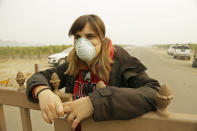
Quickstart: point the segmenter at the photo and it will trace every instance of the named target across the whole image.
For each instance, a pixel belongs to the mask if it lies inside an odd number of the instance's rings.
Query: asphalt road
[[[173,100],[169,107],[170,112],[182,113],[197,114],[197,68],[192,68],[191,65],[192,62],[187,60],[179,59],[173,59],[173,57],[169,55],[167,55],[166,51],[162,50],[158,50],[150,48],[135,48],[129,51],[130,54],[136,57],[148,68],[147,72],[149,76],[154,78],[158,80],[161,84],[167,84],[170,88],[175,98]]]
[[[147,72],[149,76],[154,78],[158,80],[161,84],[166,84],[170,87],[172,92],[175,97],[170,106],[169,107],[170,112],[183,113],[197,114],[197,69],[191,68],[191,63],[190,61],[174,59],[173,60],[172,56],[167,55],[165,51],[158,51],[154,49],[148,48],[137,48],[135,47],[128,51],[131,55],[136,57],[148,68]],[[9,106],[4,106],[5,116],[6,116],[7,130],[10,131],[22,131],[22,128],[20,120],[20,112],[18,108]],[[53,131],[53,125],[49,124],[46,124],[42,118],[41,113],[38,111],[31,111],[31,115],[32,121],[33,131],[42,131],[46,130],[49,131]]]

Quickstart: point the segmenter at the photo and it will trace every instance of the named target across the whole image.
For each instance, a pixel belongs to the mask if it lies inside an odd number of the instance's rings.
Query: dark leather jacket
[[[98,88],[88,94],[92,102],[94,109],[93,119],[98,121],[105,120],[118,120],[116,119],[123,120],[130,119],[144,114],[150,111],[156,110],[155,94],[160,86],[157,80],[151,78],[145,73],[146,67],[137,59],[128,54],[124,49],[118,46],[115,46],[114,62],[112,66],[112,70],[110,74],[109,86],[106,88]],[[49,81],[53,72],[57,73],[61,81],[59,89],[60,88],[66,87],[65,93],[72,93],[73,91],[75,79],[73,76],[64,74],[68,66],[67,62],[57,67],[36,73],[32,77],[28,79],[27,84],[27,91],[26,91],[28,99],[33,102],[38,102],[38,100],[32,97],[32,92],[33,88],[37,85],[44,85],[49,86],[53,90],[52,86]]]

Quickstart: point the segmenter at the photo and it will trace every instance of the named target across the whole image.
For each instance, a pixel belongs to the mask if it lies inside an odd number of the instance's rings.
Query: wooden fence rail
[[[108,121],[96,122],[91,119],[92,118],[87,119],[82,122],[82,131],[112,131],[110,130],[117,131],[197,131],[197,115],[182,114],[170,113],[169,117],[162,117],[157,114],[158,113],[153,112],[149,113],[148,113],[141,117],[135,118],[137,119],[127,120],[120,120]],[[25,89],[23,90],[19,90],[19,92],[16,88],[6,87],[1,87],[0,90],[0,131],[6,131],[6,126],[3,108],[3,105],[9,105],[17,107],[21,108],[20,109],[21,119],[22,123],[23,131],[32,131],[32,128],[30,114],[29,110],[31,109],[36,110],[40,110],[39,105],[37,104],[32,103],[28,101],[26,96]],[[54,121],[54,125],[55,131],[71,131],[70,128],[69,124],[67,123],[66,119],[59,119]],[[66,99],[62,98],[61,98],[63,102]]]
[[[32,131],[32,127],[31,123],[30,112],[29,110],[31,109],[36,110],[40,110],[39,105],[28,101],[27,97],[26,96],[25,89],[23,90],[18,90],[17,88],[5,87],[1,87],[0,90],[0,131],[6,131],[6,127],[4,113],[2,104],[3,105],[8,105],[18,107],[20,108],[21,119],[22,123],[23,131]],[[62,119],[60,120],[55,120],[54,123],[55,131],[61,131],[66,129],[66,131],[70,131],[70,128],[66,120]],[[62,101],[66,101],[66,99],[62,98],[61,97]]]

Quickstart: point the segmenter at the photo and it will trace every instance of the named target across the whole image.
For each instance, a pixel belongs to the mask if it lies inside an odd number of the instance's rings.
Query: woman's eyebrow
[[[94,33],[88,33],[84,35],[88,36],[96,36],[96,34]]]
[[[73,35],[76,37],[82,37],[78,34]]]

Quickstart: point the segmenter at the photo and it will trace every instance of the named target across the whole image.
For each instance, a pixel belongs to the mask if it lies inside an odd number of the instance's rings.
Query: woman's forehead
[[[91,27],[89,23],[86,23],[84,27],[81,31],[76,32],[77,35],[81,35],[92,34],[96,34],[96,33]]]

